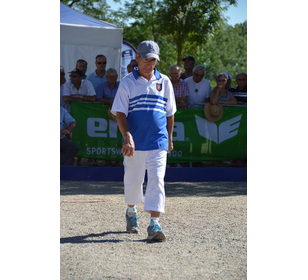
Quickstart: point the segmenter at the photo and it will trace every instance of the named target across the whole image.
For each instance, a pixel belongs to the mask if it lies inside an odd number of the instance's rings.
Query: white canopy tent
[[[65,73],[69,72],[75,68],[78,59],[85,59],[88,63],[86,75],[88,75],[96,69],[95,62],[95,57],[99,54],[104,54],[107,58],[107,64],[106,69],[113,68],[117,70],[120,79],[121,73],[122,45],[123,36],[122,38],[123,29],[116,26],[93,18],[78,12],[68,7],[60,2],[60,65],[64,67]]]

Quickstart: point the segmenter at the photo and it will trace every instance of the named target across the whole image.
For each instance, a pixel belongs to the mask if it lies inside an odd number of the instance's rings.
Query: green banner
[[[175,115],[175,120],[173,134],[173,139],[174,149],[168,156],[168,163],[185,162],[191,162],[245,158],[247,157],[247,107],[224,107],[224,116],[218,121],[213,123],[206,120],[203,113],[203,109],[188,109],[184,110],[178,109]],[[73,141],[80,147],[77,157],[110,160],[124,160],[121,153],[122,143],[122,136],[118,128],[117,122],[112,121],[108,117],[108,110],[109,106],[96,103],[76,102],[71,102],[71,114],[75,118],[77,125],[73,135]]]

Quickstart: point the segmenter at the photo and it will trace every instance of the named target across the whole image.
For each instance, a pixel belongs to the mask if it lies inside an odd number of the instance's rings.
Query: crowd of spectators
[[[83,59],[77,60],[75,68],[69,72],[69,80],[65,76],[65,70],[60,65],[60,101],[61,113],[60,128],[61,142],[71,146],[74,154],[78,153],[78,147],[72,145],[72,132],[77,124],[70,114],[70,102],[75,101],[100,102],[111,107],[121,81],[118,81],[118,74],[116,70],[112,68],[107,68],[107,57],[102,54],[98,54],[95,59],[96,70],[87,76],[86,74],[88,62]],[[173,64],[169,68],[169,74],[170,80],[173,86],[177,107],[183,110],[190,108],[202,108],[207,103],[215,105],[247,105],[247,73],[238,73],[235,78],[238,87],[231,86],[232,78],[228,72],[218,73],[216,81],[216,86],[212,89],[209,81],[204,78],[207,69],[202,65],[195,65],[195,60],[193,56],[187,56],[182,59],[183,63],[184,73],[182,73],[181,66]],[[61,145],[61,165],[80,165],[80,159],[79,157],[74,164],[72,158],[63,160],[62,161],[64,152]],[[127,66],[128,76],[131,72],[138,70],[138,62],[133,58]],[[62,120],[64,115],[70,122],[66,123]],[[91,161],[96,163],[96,160]]]

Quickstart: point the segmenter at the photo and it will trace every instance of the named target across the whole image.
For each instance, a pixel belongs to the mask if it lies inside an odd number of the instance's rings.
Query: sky
[[[228,24],[233,26],[238,23],[243,23],[246,19],[247,21],[247,0],[238,0],[238,4],[237,7],[232,6],[230,7],[229,8],[225,14],[226,17],[228,17]],[[121,5],[120,5],[116,3],[115,4],[113,0],[107,0],[107,4],[114,10],[118,9]],[[123,5],[125,1],[125,0],[121,0],[122,2]]]

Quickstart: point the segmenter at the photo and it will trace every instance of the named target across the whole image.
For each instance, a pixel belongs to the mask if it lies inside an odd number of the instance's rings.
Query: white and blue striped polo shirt
[[[121,112],[126,115],[129,127],[129,130],[133,137],[135,145],[135,150],[140,150],[142,151],[158,149],[164,149],[168,151],[168,145],[167,118],[175,114],[176,108],[175,98],[172,85],[170,79],[165,75],[158,72],[156,68],[155,69],[154,74],[149,81],[143,77],[135,70],[123,78],[120,83],[112,108],[112,113]]]

